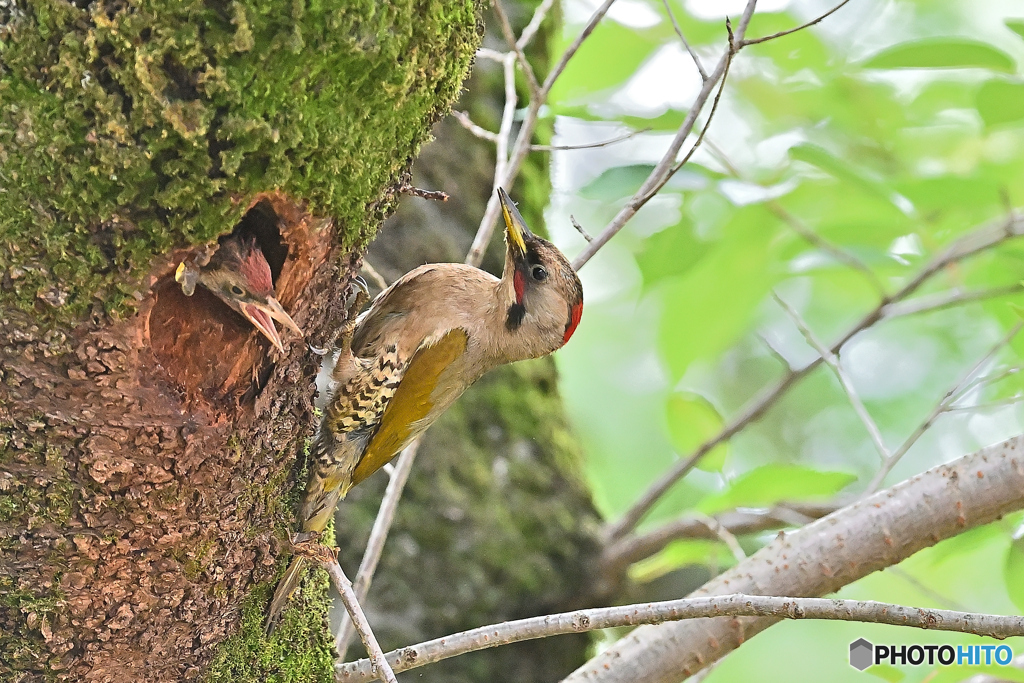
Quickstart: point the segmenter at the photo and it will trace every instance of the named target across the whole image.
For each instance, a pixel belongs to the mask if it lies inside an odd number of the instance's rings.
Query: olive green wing
[[[379,426],[354,471],[352,485],[358,484],[384,465],[412,439],[416,423],[426,417],[433,407],[431,396],[443,371],[465,352],[468,338],[465,330],[455,329],[448,332],[433,344],[423,346],[413,355],[393,396],[384,412]]]

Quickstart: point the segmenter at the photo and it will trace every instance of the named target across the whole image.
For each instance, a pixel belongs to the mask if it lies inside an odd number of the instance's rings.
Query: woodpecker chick
[[[326,408],[311,451],[315,462],[300,513],[301,531],[323,531],[339,500],[427,429],[468,387],[490,369],[503,364],[547,355],[565,344],[576,329],[582,313],[583,295],[580,281],[566,258],[553,244],[533,234],[503,189],[498,189],[506,230],[506,259],[501,279],[466,264],[427,264],[409,272],[376,297],[368,310],[343,328],[339,335],[340,354],[332,376],[337,387]],[[306,560],[297,556],[292,560],[272,600],[267,621],[268,631],[300,582]]]
[[[233,236],[223,241],[212,256],[192,264],[181,263],[176,271],[175,278],[186,295],[191,296],[197,283],[202,285],[249,321],[283,353],[284,349],[281,337],[274,324],[275,319],[301,337],[304,333],[283,308],[276,298],[270,267],[263,253],[254,239]]]

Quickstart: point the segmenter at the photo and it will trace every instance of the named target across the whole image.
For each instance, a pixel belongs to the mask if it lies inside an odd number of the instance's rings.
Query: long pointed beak
[[[517,251],[520,257],[526,255],[527,249],[525,240],[533,237],[523,218],[505,190],[499,187],[497,190],[506,226],[506,241]]]
[[[267,301],[268,307],[268,312],[270,316],[294,332],[300,337],[304,337],[304,333],[284,309],[274,296],[270,296]]]
[[[240,302],[239,306],[242,313],[255,327],[283,353],[284,349],[282,340],[274,324],[275,319],[301,336],[304,336],[301,329],[284,310],[274,297],[269,297],[266,305],[252,303]]]

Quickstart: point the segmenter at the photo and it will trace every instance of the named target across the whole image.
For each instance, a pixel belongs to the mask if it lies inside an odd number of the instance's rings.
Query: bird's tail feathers
[[[303,577],[306,564],[306,557],[295,555],[279,583],[272,599],[265,624],[265,630],[268,635],[273,632],[282,611],[297,588]]]

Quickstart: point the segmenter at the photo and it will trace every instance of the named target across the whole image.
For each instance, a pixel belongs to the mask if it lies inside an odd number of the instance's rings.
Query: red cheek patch
[[[571,308],[570,319],[566,326],[563,341],[563,345],[568,342],[578,325],[581,318],[583,305],[580,301]]]
[[[517,268],[514,273],[513,279],[514,291],[516,299],[516,303],[522,305],[524,296],[525,280],[523,272]]]

